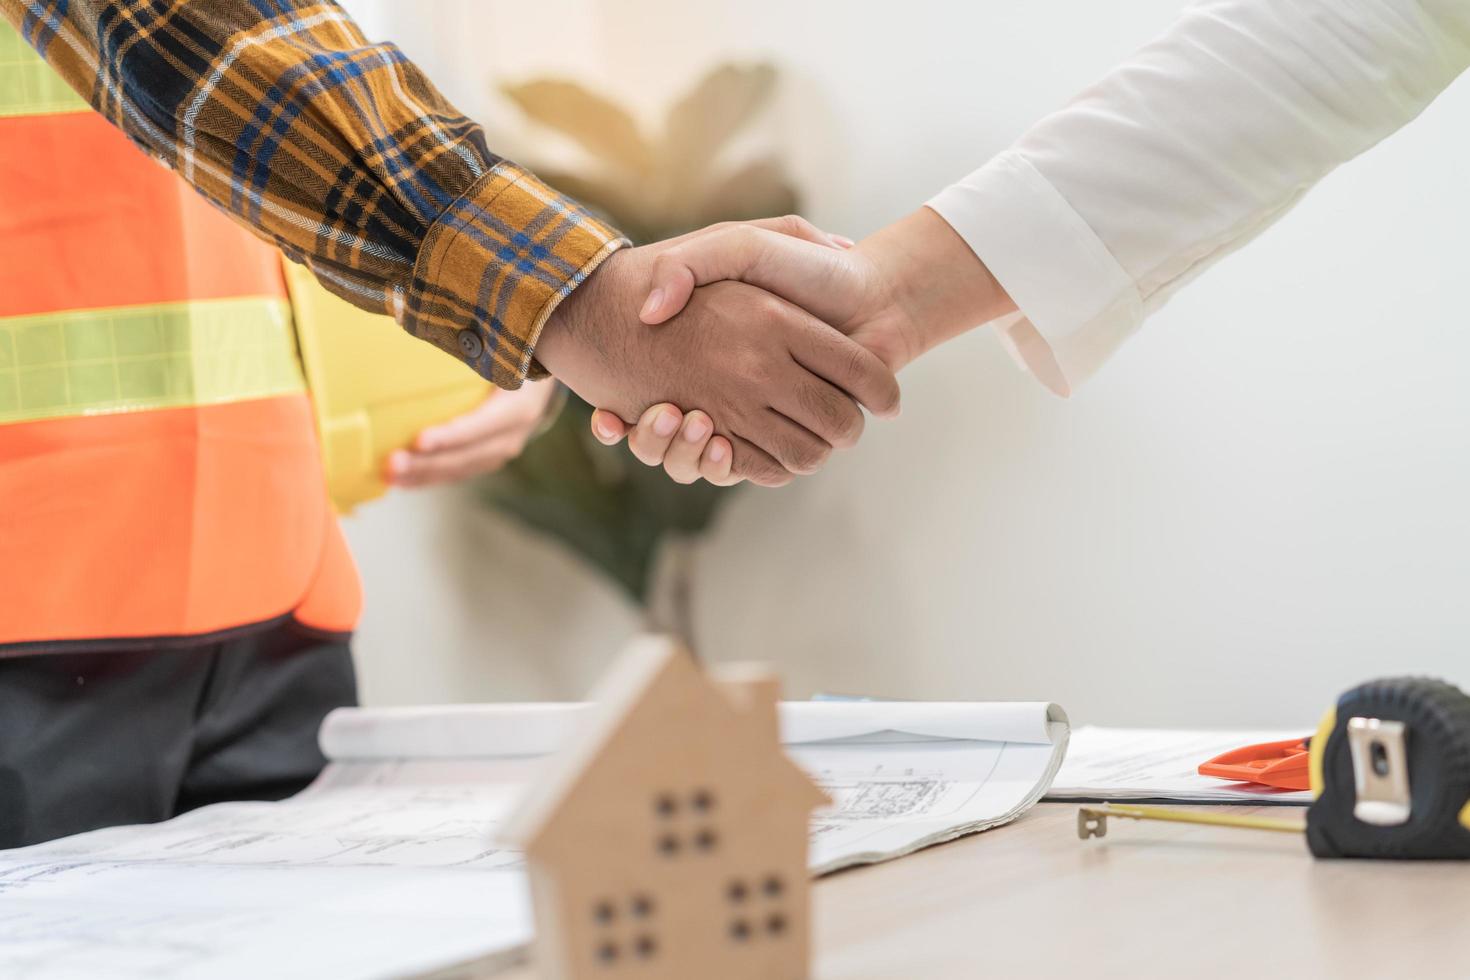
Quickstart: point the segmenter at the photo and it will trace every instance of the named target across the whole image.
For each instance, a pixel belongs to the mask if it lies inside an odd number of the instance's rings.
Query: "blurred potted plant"
[[[721,167],[721,151],[769,104],[777,74],[770,65],[723,65],[710,72],[669,110],[660,137],[649,139],[628,111],[572,81],[548,79],[504,86],[503,91],[533,122],[571,138],[591,157],[585,170],[535,169],[546,182],[599,212],[637,244],[663,239],[714,223],[797,211],[797,197],[776,158],[766,157],[734,167]],[[606,574],[644,608],[654,627],[677,632],[692,641],[692,539],[707,527],[731,491],[701,483],[684,487],[638,462],[625,450],[601,446],[589,434],[590,407],[573,396],[554,424],[520,458],[484,482],[484,499],[492,506],[557,539]],[[662,548],[668,560],[656,588],[652,578]]]

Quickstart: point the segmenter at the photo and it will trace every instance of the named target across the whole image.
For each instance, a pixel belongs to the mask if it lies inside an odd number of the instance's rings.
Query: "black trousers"
[[[319,723],[332,708],[356,703],[355,674],[347,641],[326,641],[285,623],[227,641],[164,650],[46,654],[0,659],[0,847],[14,847],[110,825],[159,821],[213,801],[282,799],[307,785],[326,763],[316,743]]]

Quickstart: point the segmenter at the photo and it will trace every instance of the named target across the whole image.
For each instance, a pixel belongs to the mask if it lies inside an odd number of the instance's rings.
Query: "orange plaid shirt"
[[[410,333],[455,355],[502,388],[513,388],[541,371],[532,357],[541,329],[559,302],[625,240],[578,205],[488,149],[482,129],[455,110],[395,45],[370,43],[336,3],[289,0],[197,0],[161,3],[144,0],[0,0],[0,13],[93,107],[216,204],[311,270],[327,288],[364,309],[391,314]]]

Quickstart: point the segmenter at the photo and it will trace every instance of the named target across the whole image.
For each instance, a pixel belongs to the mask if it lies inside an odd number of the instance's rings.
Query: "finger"
[[[628,435],[629,426],[621,418],[614,413],[603,409],[596,409],[592,415],[590,425],[595,438],[604,445],[612,446],[617,444]]]
[[[831,445],[774,409],[768,408],[758,418],[751,431],[740,433],[749,441],[763,449],[790,474],[807,475],[814,473],[824,465],[832,451]]]
[[[419,488],[454,482],[497,471],[519,454],[523,444],[513,438],[507,438],[478,442],[468,447],[427,453],[400,451],[390,459],[390,483],[401,488]]]
[[[732,476],[742,479],[763,487],[781,487],[791,482],[793,475],[770,454],[759,446],[734,433],[727,438],[732,447]]]
[[[804,329],[790,331],[788,335],[791,353],[798,363],[812,373],[823,378],[880,417],[892,417],[900,414],[901,394],[898,382],[892,371],[874,354],[856,342],[800,310],[796,312],[807,320]]]
[[[725,437],[717,435],[710,439],[700,459],[700,476],[714,486],[731,486],[741,482],[741,477],[732,476],[733,450],[729,442]]]
[[[786,215],[779,217],[771,217],[741,221],[720,222],[668,240],[669,244],[684,242],[715,231],[741,226],[751,226],[828,247],[847,249],[856,244],[847,237],[823,231],[805,218],[798,215]]]
[[[843,449],[856,445],[865,428],[865,418],[857,402],[845,392],[798,363],[794,380],[780,387],[772,401],[772,407],[834,448]]]
[[[851,239],[822,230],[800,215],[789,214],[784,216],[750,220],[740,223],[826,247],[845,248],[853,244]],[[850,243],[844,246],[844,242]]]
[[[629,448],[640,461],[649,466],[661,466],[670,445],[683,420],[683,414],[678,408],[670,404],[659,404],[651,407],[644,412],[629,438]]]
[[[664,457],[663,465],[668,476],[676,482],[683,484],[692,484],[701,478],[700,465],[701,459],[714,431],[714,427],[708,415],[698,410],[686,413],[681,427]]]
[[[446,422],[428,427],[418,433],[413,442],[414,449],[421,452],[430,452],[468,445],[494,436],[505,427],[514,413],[510,397],[503,399],[493,394],[468,412]]]
[[[735,279],[753,284],[783,297],[821,317],[835,317],[834,293],[842,293],[846,259],[840,249],[821,246],[750,225],[736,225],[702,234],[664,250],[655,257],[650,271],[649,292],[639,315],[643,323],[660,324],[682,310],[696,287],[718,281]]]

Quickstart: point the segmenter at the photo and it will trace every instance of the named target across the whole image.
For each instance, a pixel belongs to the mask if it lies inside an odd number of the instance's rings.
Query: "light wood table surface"
[[[880,865],[843,872],[819,881],[814,889],[816,966],[813,980],[975,980],[1028,977],[1353,978],[1470,979],[1470,863],[1316,861],[1295,835],[1222,828],[1111,819],[1106,838],[1082,841],[1076,836],[1076,804],[1040,804],[1016,823]],[[1293,814],[1296,808],[1210,807],[1213,812]],[[499,975],[506,980],[537,980],[533,965]]]

